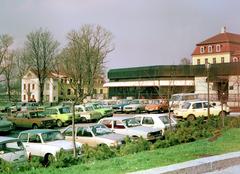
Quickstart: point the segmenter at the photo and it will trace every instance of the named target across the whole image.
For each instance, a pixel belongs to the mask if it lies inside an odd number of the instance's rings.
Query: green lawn
[[[105,173],[103,174],[115,173],[123,173],[140,170],[147,169],[155,167],[163,166],[194,159],[207,156],[221,154],[240,150],[240,129],[231,129],[226,132],[219,138],[213,142],[209,142],[206,140],[200,140],[192,143],[188,143],[167,148],[160,149],[138,153],[137,154],[114,158],[107,160],[97,161],[93,163],[77,165],[69,168],[58,169],[52,168],[40,169],[32,170],[28,172],[24,172],[24,174],[44,174],[42,173],[50,174],[77,174],[81,173],[98,174]]]

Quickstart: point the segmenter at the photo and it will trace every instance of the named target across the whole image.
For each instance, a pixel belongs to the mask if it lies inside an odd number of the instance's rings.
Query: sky
[[[183,57],[190,58],[196,44],[214,35],[220,33],[222,27],[226,26],[228,32],[236,33],[240,33],[240,26],[239,13],[240,1],[236,0],[0,0],[0,34],[10,34],[14,39],[14,48],[22,48],[26,39],[27,34],[40,28],[48,29],[60,43],[62,48],[67,43],[66,34],[72,30],[77,30],[85,24],[97,24],[102,26],[113,34],[113,43],[115,47],[114,51],[107,55],[106,62],[107,69],[156,65],[177,65]]]

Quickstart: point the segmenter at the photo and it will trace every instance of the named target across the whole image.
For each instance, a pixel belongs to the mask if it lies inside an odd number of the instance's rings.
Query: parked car
[[[13,122],[14,126],[14,127],[29,128],[35,129],[42,128],[50,128],[55,126],[56,124],[56,123],[55,119],[51,118],[46,116],[46,113],[42,111],[37,111],[34,110],[30,111],[21,111],[15,114],[16,115],[11,115],[8,119]]]
[[[130,105],[126,105],[123,107],[123,111],[126,113],[134,112],[137,113],[142,113],[140,112],[145,111],[145,107],[147,103],[148,105],[148,100],[134,99],[136,100],[132,100],[129,104]]]
[[[112,108],[114,112],[115,113],[119,112],[122,113],[123,111],[124,106],[129,105],[129,104],[131,100],[124,99],[122,100],[117,101],[117,104],[113,105]]]
[[[96,111],[102,114],[100,115],[103,117],[109,117],[113,116],[113,110],[110,108],[105,108],[101,105],[97,103],[87,103],[86,105],[87,107],[91,107]]]
[[[195,100],[199,100],[198,94],[194,93],[179,93],[177,94],[173,94],[170,99],[169,104],[169,108],[170,106],[171,111],[173,111],[177,109],[181,109],[182,106],[184,102],[189,101]]]
[[[149,127],[143,126],[134,118],[126,117],[110,117],[108,118],[104,118],[99,121],[100,124],[103,124],[109,128],[114,132],[120,134],[121,134],[132,137],[133,138],[143,137],[145,139],[149,140],[153,140],[160,139],[162,136],[162,131],[158,129]]]
[[[92,120],[95,121],[93,120],[98,120],[102,117],[101,113],[94,110],[93,107],[89,106],[81,105],[76,105],[75,108],[76,113],[80,114],[81,121],[84,122]]]
[[[76,141],[82,144],[87,144],[90,146],[95,147],[99,145],[106,145],[110,147],[117,147],[123,144],[125,136],[120,134],[114,133],[108,128],[105,125],[101,124],[83,124],[79,125],[76,125]],[[64,131],[63,129],[63,134],[65,135],[66,139],[72,141],[72,126],[68,126]]]
[[[41,129],[32,129],[34,130],[21,131],[18,137],[22,142],[28,154],[28,156],[36,156],[43,157],[45,161],[49,161],[49,159],[56,157],[57,152],[61,150],[68,151],[72,151],[73,149],[73,143],[66,140],[65,139],[61,132],[57,130]],[[82,145],[80,143],[76,143],[76,147],[79,149]]]
[[[56,106],[54,107],[46,108],[45,113],[46,111],[47,115],[56,120],[56,124],[58,127],[62,127],[64,125],[68,125],[72,123],[72,119],[73,115],[70,110],[70,108],[65,106],[66,107],[60,106]],[[76,122],[79,122],[80,120],[80,115],[78,114],[76,114],[75,117]]]
[[[10,137],[2,136],[0,136],[0,159],[1,159],[8,162],[23,162],[27,161],[28,158],[27,153],[22,143],[19,139]]]
[[[155,112],[160,113],[169,111],[168,110],[168,101],[165,99],[153,99],[155,100],[151,100],[149,104],[146,105],[145,109],[148,113]]]
[[[8,120],[4,117],[0,117],[0,132],[2,133],[11,132],[9,131],[13,130],[14,127],[12,122]]]
[[[135,115],[134,118],[139,121],[141,125],[148,127],[152,127],[155,128],[160,129],[162,130],[162,134],[164,134],[164,130],[170,127],[170,122],[172,127],[175,127],[177,123],[174,118],[169,117],[168,113],[165,113],[161,114],[147,114]]]
[[[40,111],[40,110],[44,111],[44,107],[39,104],[40,103],[32,102],[28,102],[24,103],[21,103],[21,111],[25,111],[36,110]]]
[[[206,117],[208,116],[208,102],[206,101],[188,101],[183,104],[181,109],[174,110],[174,117],[178,118],[182,118],[190,120],[194,120],[195,118],[203,116]],[[225,115],[230,113],[230,110],[228,106],[224,104],[223,111],[221,110],[221,106],[213,105],[211,104],[209,105],[210,109],[210,115],[219,115],[223,114]]]

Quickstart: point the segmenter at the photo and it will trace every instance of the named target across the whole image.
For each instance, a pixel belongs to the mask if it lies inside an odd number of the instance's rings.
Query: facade
[[[233,107],[240,107],[240,39],[240,35],[232,33],[226,32],[226,28],[223,28],[220,33],[197,44],[192,54],[192,65],[178,65],[154,66],[140,67],[116,69],[112,69],[108,73],[109,82],[103,85],[109,88],[109,98],[113,97],[122,98],[130,97],[137,98],[159,98],[163,96],[168,96],[175,93],[182,93],[193,92],[198,93],[201,98],[206,100],[208,92],[207,87],[209,81],[209,92],[211,101],[221,101],[226,102]]]
[[[67,78],[65,75],[51,72],[48,76],[44,85],[44,93],[43,91],[44,96],[43,101],[46,102],[51,102],[49,103],[58,102],[64,100],[70,100],[74,98],[74,91],[71,86],[71,79]],[[21,101],[24,102],[29,102],[34,101],[39,102],[40,96],[39,81],[35,72],[35,71],[30,69],[22,79],[22,92]],[[99,78],[96,83],[96,87],[94,89],[94,93],[93,97],[97,99],[104,99],[107,97],[108,93],[108,88],[103,88],[103,82],[104,84],[103,78]],[[85,88],[84,91],[86,91]]]

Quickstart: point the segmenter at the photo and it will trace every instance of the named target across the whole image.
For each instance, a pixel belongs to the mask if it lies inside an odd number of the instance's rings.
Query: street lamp
[[[205,66],[207,70],[207,94],[208,108],[207,108],[208,110],[207,114],[208,112],[208,119],[210,116],[210,103],[209,99],[210,101],[209,92],[209,78],[210,64],[208,63],[206,63]]]

